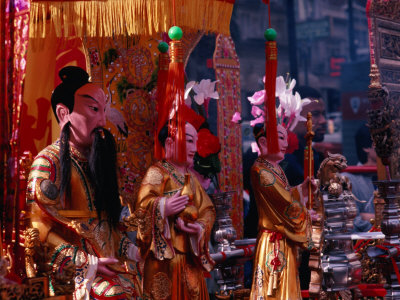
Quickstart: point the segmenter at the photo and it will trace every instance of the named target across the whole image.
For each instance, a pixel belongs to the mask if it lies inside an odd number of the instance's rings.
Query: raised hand
[[[171,197],[166,199],[165,202],[164,214],[165,216],[166,217],[180,213],[186,206],[190,198],[186,195],[181,195],[181,190],[178,191],[178,192]]]
[[[117,274],[107,267],[107,265],[112,264],[118,263],[118,260],[114,258],[99,258],[98,261],[98,265],[97,272],[105,275],[108,276],[112,277],[116,275]]]
[[[316,194],[314,193],[316,192],[318,187],[317,182],[318,181],[313,178],[307,177],[307,179],[300,185],[304,199],[302,202],[304,202],[303,205],[306,205],[306,201],[309,200],[305,197],[308,195],[309,182],[311,181],[311,184],[312,194]]]

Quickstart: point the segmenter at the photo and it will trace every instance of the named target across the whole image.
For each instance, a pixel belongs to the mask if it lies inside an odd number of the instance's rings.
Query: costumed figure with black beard
[[[105,112],[106,96],[100,87],[88,81],[89,76],[83,69],[76,67],[65,67],[59,73],[62,83],[57,86],[53,92],[51,99],[53,111],[62,130],[60,139],[48,146],[37,155],[32,165],[28,181],[27,202],[32,227],[38,229],[40,241],[48,245],[52,254],[49,263],[52,269],[50,277],[50,294],[55,294],[58,275],[67,269],[73,269],[74,299],[135,299],[139,294],[139,285],[136,279],[136,262],[140,260],[140,256],[135,245],[118,229],[121,209],[117,179],[115,142],[111,133],[105,129]]]

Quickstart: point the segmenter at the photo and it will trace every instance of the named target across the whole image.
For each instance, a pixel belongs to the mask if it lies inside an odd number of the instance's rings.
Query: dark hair
[[[355,135],[355,140],[357,156],[359,161],[363,164],[367,162],[368,158],[367,153],[362,149],[365,148],[370,148],[372,145],[372,140],[369,129],[365,124],[358,128],[358,129]]]
[[[166,140],[168,137],[168,120],[161,129],[158,134],[158,139],[163,148],[165,148],[165,144]],[[209,125],[207,122],[203,122],[200,126],[198,130],[195,130],[198,132],[199,130],[204,128],[209,129]]]
[[[264,124],[262,123],[257,123],[253,128],[253,134],[257,143],[258,143],[259,138],[264,137],[262,136],[266,137],[266,133],[264,129]]]
[[[165,148],[165,144],[166,140],[168,137],[168,122],[166,122],[159,132],[158,135],[158,139],[161,144],[163,148]]]
[[[88,73],[80,67],[72,66],[67,66],[60,70],[59,76],[62,81],[54,90],[51,97],[51,103],[54,115],[59,123],[59,120],[56,114],[56,106],[61,103],[65,105],[71,113],[73,111],[75,98],[75,92],[81,87],[88,83],[89,77]]]
[[[200,126],[197,131],[200,131],[202,129],[211,129],[208,127],[210,127],[207,121],[203,122]]]
[[[60,192],[60,198],[63,202],[64,200],[70,197],[70,192],[71,168],[70,145],[69,146],[70,134],[70,127],[71,123],[67,122],[64,126],[61,132],[60,141],[60,169],[61,173]]]
[[[298,92],[301,96],[303,98],[321,99],[322,97],[321,93],[315,89],[311,87],[307,86],[299,86],[294,88],[294,92]]]

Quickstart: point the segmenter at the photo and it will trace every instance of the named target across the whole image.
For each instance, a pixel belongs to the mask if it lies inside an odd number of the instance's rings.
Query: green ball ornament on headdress
[[[168,52],[168,48],[169,48],[168,44],[165,42],[161,42],[158,44],[158,48],[157,46],[158,50],[162,53],[164,53]]]
[[[181,28],[177,26],[174,26],[170,28],[168,32],[168,35],[171,40],[180,40],[182,38],[183,34],[182,30]]]
[[[265,39],[268,41],[275,41],[276,39],[277,34],[275,30],[273,28],[269,28],[265,30],[264,35]]]

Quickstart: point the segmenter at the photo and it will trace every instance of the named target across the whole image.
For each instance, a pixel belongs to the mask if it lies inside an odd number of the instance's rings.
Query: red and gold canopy
[[[31,4],[30,38],[44,38],[50,30],[54,30],[57,37],[83,36],[90,37],[110,37],[122,35],[147,35],[151,36],[161,32],[166,32],[173,25],[173,0],[117,0],[77,1],[70,0],[62,1],[34,0]],[[175,0],[175,8],[176,24],[182,27],[208,32],[215,32],[229,35],[229,27],[234,1],[235,0]]]

